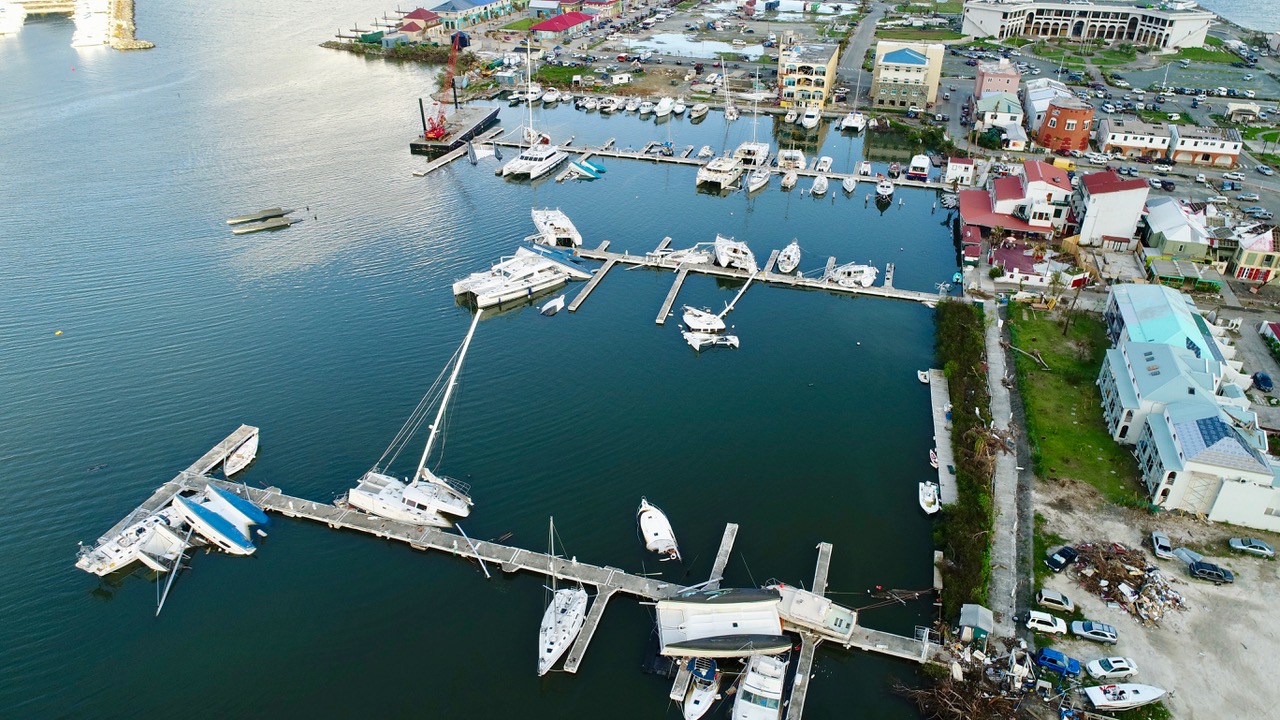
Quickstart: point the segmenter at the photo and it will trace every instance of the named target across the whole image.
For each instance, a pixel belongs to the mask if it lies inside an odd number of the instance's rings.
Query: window
[[[1067,131],[1073,131],[1076,129],[1077,121],[1073,119],[1068,121],[1067,119],[1065,129]]]
[[[1057,126],[1057,122],[1056,118],[1051,118],[1049,121],[1049,127],[1052,128],[1056,128]]]

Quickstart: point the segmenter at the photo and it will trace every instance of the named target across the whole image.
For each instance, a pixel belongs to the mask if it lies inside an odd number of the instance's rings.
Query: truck
[[[1076,164],[1071,159],[1062,157],[1054,157],[1052,161],[1052,165],[1069,172],[1074,172],[1076,169]]]

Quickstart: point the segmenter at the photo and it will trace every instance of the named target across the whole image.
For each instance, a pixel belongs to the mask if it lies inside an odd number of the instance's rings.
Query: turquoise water
[[[1280,31],[1280,21],[1277,17],[1277,11],[1280,7],[1275,0],[1204,0],[1197,3],[1203,8],[1218,14],[1232,22],[1249,29],[1265,32],[1273,32]]]
[[[196,555],[160,616],[153,617],[156,584],[142,573],[100,581],[73,568],[76,541],[93,539],[243,421],[262,428],[262,451],[243,481],[325,501],[345,489],[374,462],[464,336],[471,315],[451,298],[450,281],[495,260],[531,231],[530,206],[559,206],[591,242],[643,253],[669,234],[677,248],[729,233],[749,242],[760,257],[799,237],[809,271],[827,258],[896,263],[899,287],[928,290],[956,269],[947,220],[924,191],[899,191],[906,202],[881,211],[838,193],[822,201],[772,188],[753,198],[695,194],[692,168],[613,160],[606,179],[592,184],[513,184],[493,177],[493,158],[414,179],[424,161],[406,150],[418,127],[416,100],[433,73],[317,48],[337,24],[382,13],[384,5],[289,2],[264,7],[237,1],[191,13],[153,2],[139,6],[139,35],[159,45],[145,54],[70,49],[70,22],[38,19],[0,45],[0,228],[0,403],[3,560],[0,716],[136,717],[180,710],[187,716],[679,717],[666,698],[668,682],[638,671],[653,613],[629,598],[614,599],[578,675],[534,676],[534,642],[544,596],[539,577],[484,577],[467,563],[300,521],[279,520],[253,558]],[[541,549],[551,514],[568,552],[582,559],[689,583],[705,580],[725,522],[741,524],[727,583],[810,582],[818,541],[835,543],[830,586],[847,605],[865,605],[867,587],[921,588],[931,584],[929,523],[916,507],[916,482],[930,475],[928,395],[913,373],[932,362],[932,313],[923,306],[761,286],[751,288],[731,315],[742,349],[697,355],[681,341],[677,325],[652,322],[673,275],[619,268],[577,313],[544,318],[528,307],[505,311],[480,323],[451,414],[439,469],[473,482],[478,507],[464,526],[471,535]],[[888,692],[889,677],[912,678],[908,663],[823,648],[805,716],[915,718],[914,710]],[[750,122],[653,123],[585,115],[562,106],[537,117],[555,135],[639,147],[651,139],[722,148],[751,134]],[[635,537],[634,509],[642,494],[667,510],[681,541],[685,567],[658,566]],[[307,221],[283,232],[232,237],[224,218],[275,204],[310,207]],[[907,634],[932,614],[924,602],[865,613],[867,625]],[[719,307],[737,288],[692,276],[680,301]],[[822,151],[847,168],[862,152],[861,142],[827,132]],[[417,455],[412,448],[393,469],[406,474]],[[520,123],[519,110],[504,108],[504,128]]]

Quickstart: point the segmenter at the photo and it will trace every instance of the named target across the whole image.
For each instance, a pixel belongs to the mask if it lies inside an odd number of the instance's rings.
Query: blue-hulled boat
[[[257,548],[249,537],[229,519],[195,498],[175,496],[173,506],[183,520],[190,524],[202,537],[228,553],[238,555],[251,555]]]

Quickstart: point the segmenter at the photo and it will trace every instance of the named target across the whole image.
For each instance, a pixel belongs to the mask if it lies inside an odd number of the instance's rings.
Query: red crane
[[[437,112],[426,120],[426,128],[424,132],[424,138],[428,140],[440,140],[446,135],[445,119],[446,121],[445,105],[439,101],[435,102]],[[452,39],[450,55],[442,83],[442,91],[447,93],[451,90],[455,72],[457,57],[460,41],[460,36],[456,33]]]

